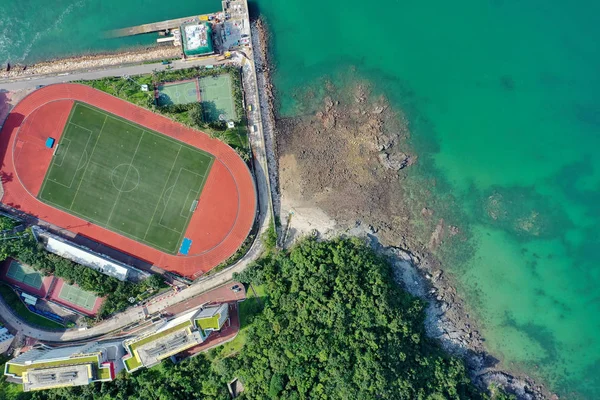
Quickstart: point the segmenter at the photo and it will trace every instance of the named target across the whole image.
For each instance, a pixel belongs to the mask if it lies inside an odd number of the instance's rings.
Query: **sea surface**
[[[412,135],[410,145],[419,157],[407,185],[428,185],[436,200],[430,206],[440,216],[459,227],[466,240],[440,252],[446,268],[452,273],[482,329],[488,347],[507,367],[540,377],[565,398],[600,399],[600,388],[600,73],[600,2],[588,0],[573,3],[555,0],[425,1],[391,0],[260,0],[253,4],[266,18],[274,35],[272,50],[277,68],[275,78],[282,115],[295,115],[303,109],[295,93],[322,84],[324,76],[335,80],[349,69],[370,82],[409,118]],[[49,58],[151,43],[154,37],[104,40],[102,30],[209,11],[220,8],[220,1],[94,0],[48,2],[41,0],[11,1],[0,1],[0,62],[32,62]]]

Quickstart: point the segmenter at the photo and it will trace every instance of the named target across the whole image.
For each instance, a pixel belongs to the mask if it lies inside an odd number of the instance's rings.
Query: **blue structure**
[[[181,245],[180,250],[179,252],[184,255],[188,255],[190,249],[192,244],[192,240],[187,238],[184,238]]]
[[[46,147],[48,148],[52,148],[55,142],[55,139],[51,137],[48,137],[46,141]]]

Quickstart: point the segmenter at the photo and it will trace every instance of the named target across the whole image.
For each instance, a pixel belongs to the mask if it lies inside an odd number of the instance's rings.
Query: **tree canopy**
[[[252,318],[245,317],[245,344],[237,354],[223,354],[221,347],[174,365],[168,360],[160,366],[128,375],[123,372],[117,381],[81,387],[28,393],[6,398],[14,400],[92,399],[96,400],[145,399],[176,400],[230,398],[225,384],[237,377],[242,381],[245,389],[240,398],[253,399],[486,399],[490,398],[471,384],[462,361],[445,353],[434,340],[427,338],[424,331],[424,304],[395,284],[390,264],[356,239],[338,239],[324,242],[308,239],[295,246],[290,252],[271,252],[236,278],[243,282],[263,285],[267,297],[260,298],[262,306]],[[491,399],[505,400],[512,399],[496,389]]]
[[[260,282],[266,285],[269,299],[264,311],[254,322],[241,357],[241,373],[249,398],[275,398],[282,399],[315,398],[363,399],[372,398],[404,399],[455,398],[472,397],[473,391],[462,362],[443,353],[439,347],[425,336],[423,322],[423,303],[395,284],[389,264],[356,239],[339,239],[327,242],[305,240],[288,254],[280,254],[264,260],[258,266],[242,275],[241,279]]]

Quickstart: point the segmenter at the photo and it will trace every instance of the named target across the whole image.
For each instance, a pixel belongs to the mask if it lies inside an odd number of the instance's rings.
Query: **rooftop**
[[[109,276],[111,276],[122,281],[126,280],[129,272],[128,268],[116,262],[99,256],[73,244],[55,238],[50,236],[46,236],[46,241],[45,246],[47,250],[53,253],[76,262],[82,265],[87,266]]]
[[[87,385],[93,379],[92,364],[83,364],[50,368],[42,369],[35,369],[28,371],[23,374],[23,389],[26,393],[27,391],[70,386],[74,386]]]
[[[34,361],[27,364],[15,362],[18,359],[13,359],[6,364],[6,373],[18,376],[22,376],[24,372],[35,369],[42,369],[47,368],[62,367],[95,363],[99,364],[99,355],[92,355],[90,356],[69,358],[69,359],[53,361],[39,361],[41,362]]]
[[[203,309],[194,317],[194,321],[197,327],[204,330],[210,329],[215,330],[219,330],[228,317],[228,304],[223,304],[219,306],[208,307]]]
[[[146,344],[138,347],[137,351],[138,357],[143,365],[148,366],[154,365],[163,359],[171,355],[175,354],[195,345],[200,341],[198,333],[195,334],[186,329],[178,331]]]
[[[192,340],[192,334],[190,329],[193,325],[189,319],[178,324],[159,331],[138,340],[134,339],[125,342],[125,346],[128,347],[130,357],[124,359],[125,366],[130,373],[139,367],[152,365],[171,354],[181,351],[198,343]]]

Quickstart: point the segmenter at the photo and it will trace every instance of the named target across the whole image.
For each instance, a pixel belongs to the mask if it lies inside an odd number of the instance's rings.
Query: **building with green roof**
[[[189,57],[213,54],[214,52],[214,48],[212,34],[212,25],[208,22],[201,23],[197,22],[192,22],[181,25],[180,29],[183,48],[185,56]]]
[[[114,362],[123,355],[120,341],[109,341],[107,342],[94,342],[83,345],[54,348],[46,346],[41,346],[34,348],[19,355],[6,363],[4,374],[10,382],[22,384],[24,392],[71,386],[87,385],[93,382],[113,381],[121,367]]]
[[[123,364],[127,372],[131,373],[142,367],[149,368],[159,363],[164,359],[202,343],[207,339],[211,332],[220,330],[225,323],[229,319],[228,304],[206,307],[189,312],[174,319],[161,324],[152,331],[124,341],[123,345],[128,352],[123,359]]]

